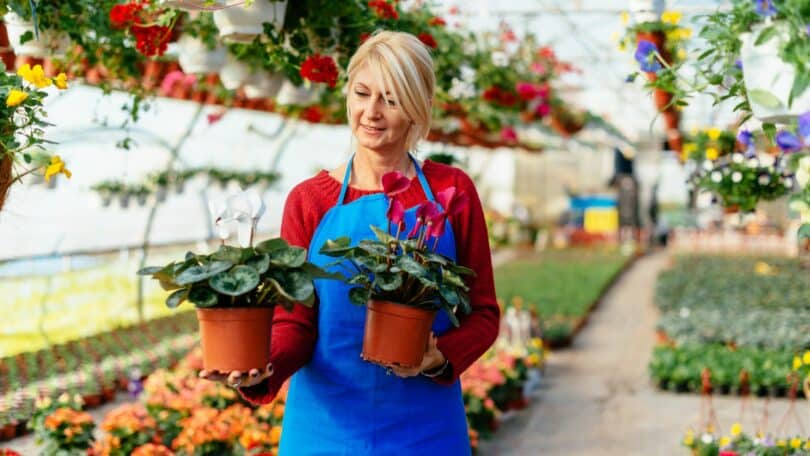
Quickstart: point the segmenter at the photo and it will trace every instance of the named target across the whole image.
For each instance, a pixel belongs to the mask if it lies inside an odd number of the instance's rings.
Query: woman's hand
[[[225,383],[233,388],[253,386],[262,382],[273,375],[273,368],[272,363],[268,363],[263,372],[258,369],[252,369],[244,375],[241,371],[221,372],[217,370],[201,370],[198,376],[203,379]]]
[[[397,376],[405,378],[419,375],[421,372],[436,368],[445,363],[445,356],[437,349],[437,339],[433,333],[431,333],[421,365],[419,367],[409,368],[392,365],[387,367]]]

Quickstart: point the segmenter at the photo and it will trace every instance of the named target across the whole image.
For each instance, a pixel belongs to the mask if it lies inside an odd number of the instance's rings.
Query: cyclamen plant
[[[444,234],[447,218],[460,213],[469,202],[468,195],[452,186],[437,194],[438,205],[430,201],[425,201],[417,208],[415,225],[405,234],[405,208],[398,196],[408,189],[412,182],[399,172],[389,172],[382,177],[383,191],[389,199],[387,214],[388,224],[385,230],[375,226],[370,226],[377,240],[362,240],[355,246],[351,246],[351,239],[347,237],[329,240],[322,246],[319,253],[339,259],[334,263],[344,267],[350,272],[345,281],[354,286],[349,292],[350,301],[357,305],[364,305],[370,300],[380,300],[394,302],[413,307],[431,310],[444,310],[453,324],[459,326],[456,310],[469,315],[471,309],[465,277],[476,275],[473,270],[457,264],[452,259],[436,252],[440,236]]]

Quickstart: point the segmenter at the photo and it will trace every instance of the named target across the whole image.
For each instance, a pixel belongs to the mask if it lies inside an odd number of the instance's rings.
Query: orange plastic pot
[[[237,370],[244,372],[254,368],[263,370],[270,360],[270,345],[273,308],[213,308],[211,309],[197,309],[203,356],[203,365],[205,369],[222,371],[227,372]]]
[[[427,346],[432,325],[436,312],[431,310],[420,309],[388,301],[369,300],[368,304],[366,318],[362,354],[362,358],[367,361],[385,365],[396,365],[404,367],[416,367],[420,366]]]

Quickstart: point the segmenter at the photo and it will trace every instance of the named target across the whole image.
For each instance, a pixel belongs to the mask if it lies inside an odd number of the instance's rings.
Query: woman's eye
[[[368,94],[363,92],[355,92],[357,96],[363,97],[368,96]]]
[[[388,100],[387,103],[390,106],[395,107],[396,105],[396,101],[392,100]]]

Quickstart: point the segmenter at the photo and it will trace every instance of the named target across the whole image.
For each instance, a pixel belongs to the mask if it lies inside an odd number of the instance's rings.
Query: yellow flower
[[[68,178],[72,177],[72,173],[66,168],[64,163],[59,155],[54,155],[51,159],[45,173],[45,178],[46,182],[49,182],[51,177],[57,174],[62,173]]]
[[[775,269],[767,263],[762,261],[755,262],[754,272],[758,275],[775,275]]]
[[[719,152],[716,148],[712,147],[708,147],[705,152],[707,160],[716,160],[719,156]]]
[[[729,445],[731,443],[731,439],[727,436],[724,436],[720,439],[719,444],[721,448],[722,448]]]
[[[691,38],[692,34],[692,29],[690,28],[679,28],[678,30],[677,28],[678,35],[681,40],[685,40]]]
[[[665,23],[676,24],[679,22],[682,16],[682,13],[678,11],[665,11],[661,16],[661,21]]]
[[[629,13],[625,11],[624,11],[622,12],[621,13],[620,18],[623,25],[627,25],[629,23],[630,17]]]
[[[627,48],[627,44],[626,44],[625,40],[622,40],[618,42],[617,47],[620,52],[625,52]]]
[[[803,355],[802,360],[804,364],[809,364],[810,366],[810,350],[806,351],[805,351]]]
[[[531,346],[536,349],[539,349],[543,347],[543,343],[541,339],[537,337],[533,337],[530,341]],[[806,354],[810,354],[810,351],[807,351]]]
[[[45,76],[42,66],[38,64],[31,68],[30,64],[25,64],[18,69],[18,75],[22,77],[28,82],[34,85],[38,88],[42,88],[50,86],[52,83],[51,79]]]
[[[706,131],[708,136],[711,140],[716,140],[720,137],[721,133],[721,130],[715,127],[712,127]]]
[[[28,98],[28,93],[17,89],[13,89],[9,91],[6,101],[6,107],[14,107],[18,106]]]
[[[795,437],[790,440],[790,444],[791,448],[797,449],[801,447],[802,441],[800,438],[796,437]]]
[[[802,361],[798,356],[794,356],[793,361],[793,365],[792,363],[793,370],[798,370],[802,365]]]
[[[61,89],[63,90],[68,88],[67,80],[67,76],[64,72],[60,72],[53,80],[53,81],[57,88]]]
[[[685,60],[687,55],[685,50],[681,48],[679,48],[677,52],[677,56],[679,60]]]
[[[809,440],[804,444],[803,449],[808,450],[810,450],[810,440]]]
[[[776,443],[777,446],[780,447],[786,447],[787,445],[787,441],[784,439],[779,439]]]
[[[731,428],[730,432],[733,437],[735,437],[739,436],[742,432],[742,427],[740,423],[734,423]]]
[[[693,445],[694,443],[694,433],[692,430],[688,430],[683,440],[683,444],[688,447]]]
[[[688,155],[697,150],[697,144],[693,143],[687,143],[683,145],[683,149],[684,153]]]

